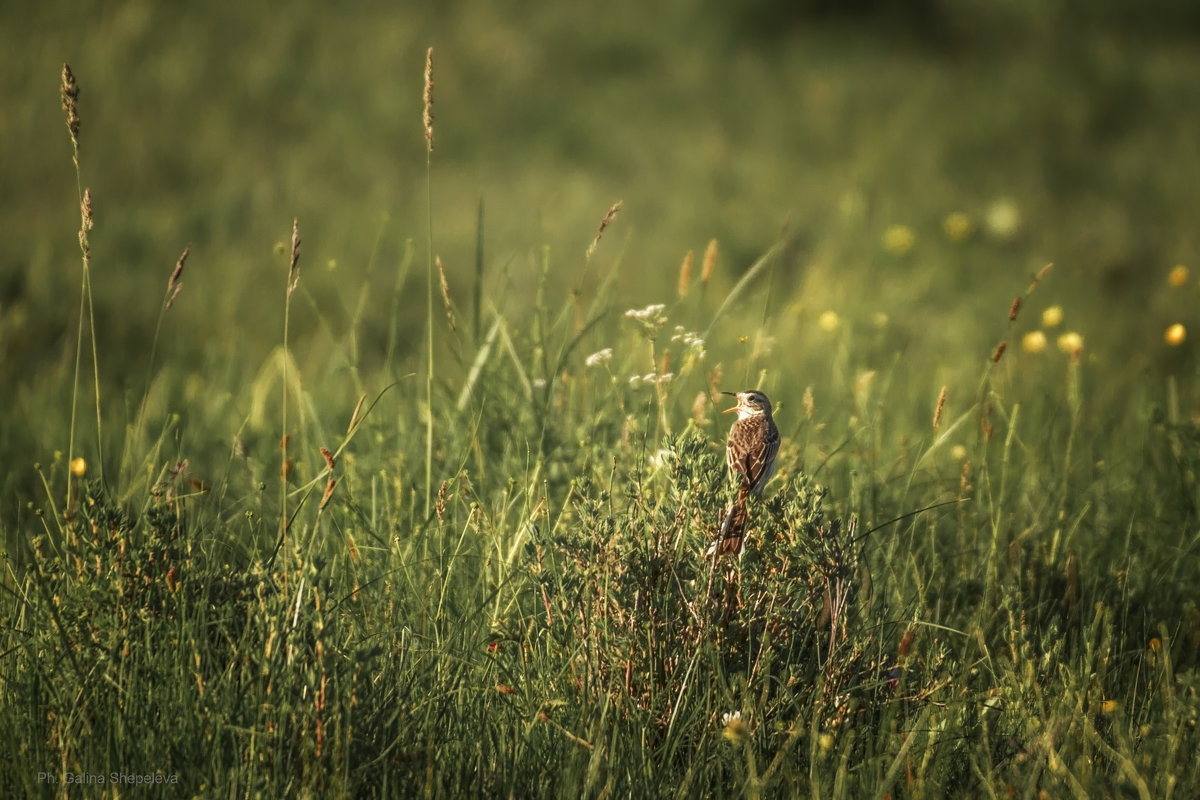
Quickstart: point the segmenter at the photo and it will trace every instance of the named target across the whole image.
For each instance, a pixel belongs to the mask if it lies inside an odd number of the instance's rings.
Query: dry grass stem
[[[1009,310],[1008,319],[1011,323],[1016,320],[1021,306],[1022,300],[1021,295],[1014,298]]]
[[[600,241],[607,227],[615,218],[621,209],[623,201],[617,201],[608,211],[605,216],[601,221],[598,231],[593,241],[586,252],[586,258],[590,260]]]
[[[998,362],[1004,354],[1008,343],[1002,339],[996,347],[992,354],[990,359],[993,364]]]

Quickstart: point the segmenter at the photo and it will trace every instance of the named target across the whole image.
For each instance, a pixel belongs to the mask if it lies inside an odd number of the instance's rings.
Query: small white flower
[[[613,353],[612,348],[605,348],[588,356],[584,363],[588,367],[594,367],[607,362],[611,360]]]
[[[699,357],[703,357],[705,344],[704,340],[695,332],[685,330],[682,326],[676,325],[675,332],[671,339],[672,342],[679,342]]]
[[[630,377],[628,382],[631,387],[635,388],[639,386],[643,380],[642,376],[638,375],[634,375]]]
[[[740,709],[736,711],[733,711],[724,713],[721,720],[722,726],[726,726],[731,722],[735,720],[741,720],[741,714]]]
[[[630,309],[625,312],[625,316],[638,320],[649,321],[659,317],[665,309],[665,304],[652,304],[640,309]]]

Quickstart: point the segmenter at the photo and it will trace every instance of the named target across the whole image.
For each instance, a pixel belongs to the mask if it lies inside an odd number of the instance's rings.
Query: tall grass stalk
[[[428,519],[431,507],[434,411],[433,399],[434,367],[434,253],[432,185],[432,154],[434,146],[433,131],[433,47],[428,47],[426,55],[424,75],[423,114],[424,131],[427,144],[426,151],[427,269],[427,307],[426,398],[425,483],[424,516]]]
[[[280,448],[281,452],[280,481],[280,516],[281,520],[280,541],[280,551],[286,546],[288,527],[288,515],[287,502],[290,461],[288,451],[288,391],[290,378],[289,371],[291,360],[288,348],[289,343],[290,311],[293,296],[299,280],[298,265],[300,254],[300,240],[298,226],[298,219],[294,219],[292,233],[290,255],[286,286],[282,340],[281,393],[281,425]],[[301,393],[297,390],[297,400],[301,399]]]
[[[103,451],[100,379],[90,272],[91,256],[89,234],[94,226],[91,191],[83,187],[79,155],[79,136],[81,121],[78,112],[79,87],[68,63],[63,63],[60,94],[62,106],[67,115],[67,124],[70,134],[81,216],[81,224],[78,234],[82,266],[79,316],[73,377],[67,463],[69,468],[74,465],[76,419],[83,348],[84,325],[86,320],[91,350],[96,418],[97,476],[103,481]]]

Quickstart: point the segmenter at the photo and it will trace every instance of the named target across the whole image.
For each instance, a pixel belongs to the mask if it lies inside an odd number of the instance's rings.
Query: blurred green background
[[[513,319],[533,304],[532,291],[547,257],[551,306],[575,292],[586,306],[605,277],[617,269],[614,310],[672,300],[683,255],[720,240],[713,292],[720,296],[783,235],[780,261],[744,312],[781,339],[779,359],[823,357],[819,315],[832,309],[846,325],[883,326],[884,350],[908,354],[908,368],[929,375],[926,404],[958,369],[975,375],[1003,331],[1008,302],[1046,262],[1057,264],[1036,302],[1064,307],[1066,328],[1084,335],[1089,359],[1101,363],[1098,397],[1122,394],[1148,365],[1195,372],[1189,347],[1166,349],[1162,333],[1170,323],[1194,323],[1196,286],[1167,287],[1171,267],[1196,262],[1196,184],[1200,174],[1200,9],[1186,2],[860,2],[643,3],[620,1],[594,5],[499,2],[292,4],[41,3],[8,6],[2,15],[0,210],[0,400],[8,410],[0,444],[6,460],[47,458],[66,419],[79,304],[78,198],[58,90],[62,63],[69,61],[81,86],[81,172],[94,197],[93,274],[101,374],[128,408],[141,401],[149,349],[168,276],[182,249],[192,245],[182,294],[163,329],[161,349],[179,380],[181,408],[208,384],[226,389],[248,382],[280,341],[285,259],[277,250],[300,218],[304,302],[298,303],[290,340],[302,368],[316,357],[305,343],[338,341],[360,319],[359,359],[380,364],[398,271],[410,240],[415,248],[398,325],[407,349],[401,371],[419,369],[425,303],[426,182],[420,96],[425,48],[435,47],[435,149],[432,162],[433,250],[442,258],[456,303],[469,306],[482,205],[486,297]],[[583,257],[605,212],[618,199],[625,205],[591,262]],[[747,327],[730,324],[709,345],[714,363]],[[63,419],[30,432],[29,419],[45,415]],[[944,228],[952,212],[967,225],[952,236]]]

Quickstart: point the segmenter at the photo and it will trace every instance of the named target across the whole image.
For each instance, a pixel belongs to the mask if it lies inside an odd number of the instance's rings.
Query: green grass
[[[484,11],[453,33],[415,16],[399,29],[413,55],[392,76],[419,101],[421,28],[435,30],[435,150],[420,140],[420,106],[365,102],[367,120],[405,126],[413,136],[389,144],[411,199],[353,204],[336,183],[370,184],[376,133],[364,132],[332,178],[325,147],[296,145],[292,157],[254,165],[264,127],[241,148],[198,137],[189,160],[178,138],[134,123],[151,159],[188,165],[210,214],[177,191],[178,229],[156,205],[97,190],[96,228],[83,240],[91,265],[54,277],[32,271],[0,310],[5,359],[30,378],[0,390],[10,410],[1,441],[0,790],[13,797],[142,793],[137,787],[78,787],[68,780],[160,775],[162,796],[1190,797],[1200,789],[1200,430],[1192,342],[1169,348],[1161,332],[1173,321],[1193,327],[1195,285],[1170,286],[1173,263],[1192,260],[1192,141],[1182,135],[1194,110],[1174,104],[1194,56],[1170,48],[1113,51],[1104,31],[1072,43],[1069,61],[1085,74],[1029,84],[1057,55],[1032,50],[1007,59],[981,46],[956,71],[911,43],[871,55],[869,40],[836,27],[833,38],[734,50],[724,60],[673,49],[662,95],[643,78],[665,68],[656,34],[620,19],[602,20],[583,40],[561,40],[567,21],[550,13],[521,27]],[[776,405],[782,435],[779,469],[761,502],[754,502],[751,543],[741,560],[703,558],[731,492],[716,390],[759,386]],[[91,20],[131,45],[110,67],[129,83],[90,76],[75,60],[83,122],[76,181],[116,187],[105,155],[125,151],[106,122],[153,96],[119,60],[139,59],[180,80],[148,30],[162,30],[153,10]],[[296,68],[321,115],[298,103],[291,112],[331,145],[354,126],[318,67],[353,39],[350,75],[388,50],[353,20],[313,40],[312,72]],[[304,198],[271,225],[225,182],[206,183],[199,165],[228,163],[235,182],[328,192],[326,206]],[[272,62],[316,25],[301,13],[247,65],[247,82],[271,94],[287,83]],[[679,116],[694,127],[655,126],[663,98],[717,94],[727,112],[756,119]],[[493,96],[470,88],[489,73],[486,49],[506,53],[500,81],[515,85]],[[995,147],[1025,130],[1031,108],[1044,137],[1000,160]],[[542,107],[516,89],[564,64]],[[723,53],[717,25],[662,15]],[[176,299],[159,298],[177,253],[192,243]],[[488,186],[512,195],[480,197],[471,169],[493,163]],[[1132,99],[1158,124],[1142,126],[1113,111]],[[606,208],[624,200],[592,254],[584,256]],[[973,230],[961,240],[942,229],[954,210]],[[69,174],[49,196],[75,213]],[[716,270],[701,280],[706,242],[719,240]],[[208,124],[263,115],[250,101]],[[22,344],[58,330],[57,344],[23,355]],[[1023,222],[1012,232],[994,220],[1010,202]],[[149,277],[120,270],[124,260],[163,267]],[[51,216],[74,248],[74,217]],[[1139,198],[1124,217],[1106,197]],[[1063,352],[1059,337],[1082,334],[1082,348]],[[1086,98],[1056,90],[1097,82]],[[677,269],[694,252],[685,292]]]

